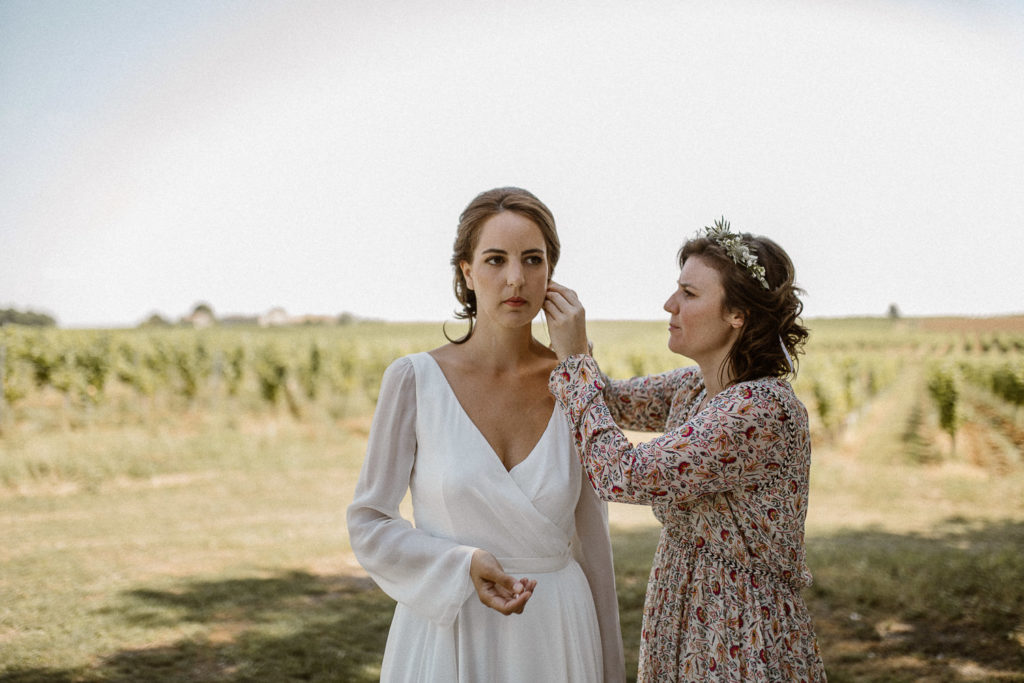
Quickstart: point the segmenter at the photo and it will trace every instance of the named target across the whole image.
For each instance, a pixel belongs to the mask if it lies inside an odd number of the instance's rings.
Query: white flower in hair
[[[755,252],[747,245],[743,241],[739,235],[730,231],[730,223],[723,218],[716,220],[713,226],[705,226],[704,231],[704,236],[718,244],[735,263],[746,270],[766,289],[771,289],[766,279],[766,272],[764,267],[758,263]]]

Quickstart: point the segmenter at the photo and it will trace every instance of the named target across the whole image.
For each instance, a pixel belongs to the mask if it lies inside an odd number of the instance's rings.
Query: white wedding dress
[[[397,359],[385,372],[361,476],[347,516],[351,545],[362,566],[386,593],[398,602],[389,633],[381,673],[381,682],[568,682],[621,681],[625,678],[605,509],[585,480],[560,408],[556,407],[544,433],[528,457],[509,472],[463,409],[434,358],[425,352]],[[505,616],[481,604],[468,574],[473,549],[484,548],[496,556],[508,574],[537,580],[537,587],[522,614]],[[412,495],[414,526],[400,516],[398,507],[408,489]]]

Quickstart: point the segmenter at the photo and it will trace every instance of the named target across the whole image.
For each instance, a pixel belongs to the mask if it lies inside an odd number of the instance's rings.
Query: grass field
[[[77,405],[52,390],[34,392],[7,412],[0,442],[0,681],[375,681],[393,605],[362,573],[348,547],[343,515],[361,465],[370,418],[369,404],[348,410],[265,408],[220,403],[203,396],[190,405],[157,399],[140,406],[131,393],[108,385],[106,403]],[[923,386],[930,355],[949,340],[990,331],[955,327],[977,323],[953,320],[914,334],[888,331],[876,321],[819,322],[821,355],[832,341],[858,336],[867,350],[876,340],[900,358],[884,388],[852,406],[842,420],[816,434],[807,543],[814,584],[805,595],[812,610],[831,681],[1024,681],[1024,466],[1019,413],[963,386],[959,429],[953,437],[941,429]],[[658,529],[648,509],[613,504],[610,510],[628,675],[635,678],[640,609]],[[639,365],[649,372],[670,361],[658,347],[646,355],[634,349],[658,343],[656,331],[607,323],[596,351],[637,343],[608,362],[622,374]],[[804,373],[815,370],[812,344]]]

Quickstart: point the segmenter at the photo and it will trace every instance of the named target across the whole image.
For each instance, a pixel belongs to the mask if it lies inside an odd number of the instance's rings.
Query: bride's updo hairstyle
[[[502,187],[483,192],[475,197],[461,214],[451,260],[454,271],[453,287],[456,299],[461,305],[461,310],[456,310],[455,315],[457,319],[469,321],[469,329],[465,335],[457,339],[451,339],[445,330],[446,339],[454,343],[465,343],[472,335],[477,312],[475,291],[469,290],[460,266],[461,261],[471,262],[479,240],[479,235],[483,225],[488,219],[503,211],[511,211],[521,215],[538,226],[545,240],[549,267],[548,278],[552,276],[560,254],[560,244],[553,215],[546,205],[529,191],[515,187]]]
[[[724,292],[723,309],[729,311],[742,311],[745,316],[745,322],[725,361],[731,369],[736,383],[769,376],[781,378],[796,373],[798,354],[802,352],[809,333],[799,320],[804,306],[799,297],[804,291],[795,285],[795,270],[789,255],[771,239],[746,233],[728,233],[728,224],[723,221],[725,232],[709,228],[705,234],[687,241],[679,251],[678,260],[680,268],[690,257],[700,257],[705,264],[716,269],[720,274]]]

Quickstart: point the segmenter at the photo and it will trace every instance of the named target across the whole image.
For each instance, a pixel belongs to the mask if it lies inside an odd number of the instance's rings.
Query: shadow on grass
[[[1024,681],[1024,522],[971,523],[961,519],[950,519],[930,537],[873,531],[847,531],[808,540],[808,561],[816,582],[805,592],[831,683],[850,681]],[[613,534],[618,592],[629,680],[634,680],[647,575],[660,530],[614,530]]]
[[[812,610],[831,681],[907,681],[1024,680],[1024,523],[1016,521],[973,523],[963,519],[950,519],[931,535],[901,535],[877,531],[848,531],[808,541],[808,561],[816,580],[805,596]]]
[[[114,681],[118,682],[267,681],[378,681],[380,661],[395,603],[365,578],[316,576],[303,572],[293,572],[278,576],[189,583],[173,591],[137,590],[124,595],[122,604],[109,608],[133,625],[151,628],[201,626],[204,635],[154,647],[119,651],[85,670],[34,669],[10,672],[0,677],[4,682]]]
[[[816,583],[804,593],[814,618],[830,681],[1024,681],[1024,522],[981,523],[951,520],[929,537],[870,530],[846,531],[808,540],[808,558]],[[367,579],[292,572],[273,577],[189,582],[174,590],[135,590],[123,596],[120,603],[107,608],[131,625],[155,630],[199,626],[202,635],[148,648],[119,651],[85,670],[34,669],[8,672],[0,678],[4,682],[141,681],[168,682],[187,681],[376,681],[394,603]],[[659,529],[613,529],[617,582],[629,681],[635,681],[641,618],[646,581]]]

